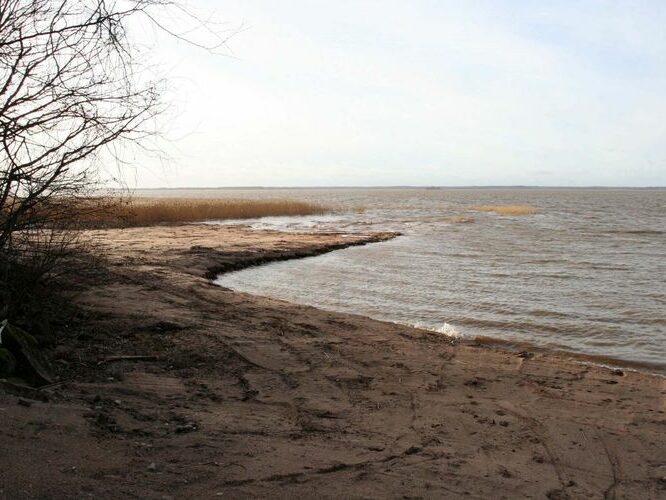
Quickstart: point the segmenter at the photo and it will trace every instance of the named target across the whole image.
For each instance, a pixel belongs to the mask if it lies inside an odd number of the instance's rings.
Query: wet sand
[[[71,298],[79,309],[77,324],[85,325],[75,339],[68,337],[53,353],[53,363],[65,383],[46,390],[22,392],[8,385],[0,393],[0,498],[262,498],[665,498],[666,486],[666,379],[650,374],[585,365],[555,353],[513,352],[471,343],[454,343],[443,335],[346,314],[335,313],[226,290],[209,282],[215,273],[272,260],[300,257],[393,237],[389,233],[369,235],[300,235],[201,225],[89,232],[108,259],[102,270],[81,277]]]

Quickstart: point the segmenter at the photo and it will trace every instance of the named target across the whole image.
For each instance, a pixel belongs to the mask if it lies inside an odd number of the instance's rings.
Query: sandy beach
[[[66,336],[50,355],[61,384],[41,390],[27,390],[5,382],[0,393],[0,498],[9,498],[346,498],[665,498],[666,486],[666,379],[658,375],[583,364],[562,354],[503,350],[471,342],[456,342],[443,335],[348,314],[341,314],[236,292],[216,286],[210,280],[218,273],[276,260],[310,256],[356,244],[376,244],[396,234],[293,234],[216,225],[183,225],[88,232],[106,258],[97,271],[84,274],[66,288],[78,313],[72,324],[78,335]]]

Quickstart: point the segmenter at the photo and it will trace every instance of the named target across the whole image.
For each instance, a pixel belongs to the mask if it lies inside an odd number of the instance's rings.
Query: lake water
[[[388,242],[351,248],[311,258],[280,262],[223,275],[217,283],[234,289],[342,312],[357,313],[384,320],[399,322],[463,337],[486,337],[520,345],[527,344],[630,362],[661,372],[666,371],[666,190],[592,189],[347,189],[233,190],[178,192],[177,196],[189,196],[304,199],[341,208],[335,215],[229,222],[257,227],[293,231],[400,231],[404,235]],[[515,205],[535,206],[539,211],[534,215],[508,216],[474,210],[477,205]]]

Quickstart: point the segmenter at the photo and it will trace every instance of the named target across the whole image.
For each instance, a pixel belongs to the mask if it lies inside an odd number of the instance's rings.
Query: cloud
[[[256,185],[524,184],[537,181],[552,184],[666,184],[666,124],[663,119],[666,108],[666,46],[663,29],[666,13],[660,3],[554,2],[546,4],[522,1],[476,2],[329,2],[309,1],[281,3],[245,0],[229,3],[224,18],[245,22],[250,28],[231,41],[235,58],[213,57],[170,42],[163,50],[163,59],[180,61],[173,71],[180,76],[178,98],[183,107],[176,130],[186,137],[178,142],[180,169],[161,178],[140,175],[141,185]]]

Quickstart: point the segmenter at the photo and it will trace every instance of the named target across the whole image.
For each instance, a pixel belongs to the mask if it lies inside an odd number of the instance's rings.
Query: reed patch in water
[[[538,209],[534,207],[526,205],[480,205],[471,207],[473,210],[485,212],[490,212],[502,215],[530,215],[538,213]]]
[[[231,219],[246,219],[273,216],[292,216],[319,215],[330,213],[331,209],[322,205],[301,201],[279,199],[267,200],[237,199],[158,198],[136,198],[129,201],[120,202],[108,210],[102,211],[91,216],[86,222],[86,227],[128,227],[147,226],[168,223],[176,223]]]

